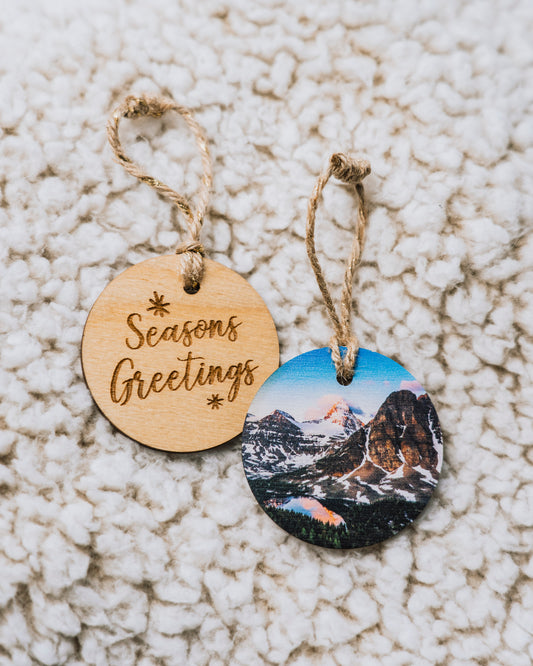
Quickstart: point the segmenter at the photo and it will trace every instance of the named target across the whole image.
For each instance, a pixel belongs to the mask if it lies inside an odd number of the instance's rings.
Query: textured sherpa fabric
[[[533,455],[532,451],[533,245],[530,235],[533,183],[533,6],[529,0],[480,1],[199,0],[104,1],[4,2],[1,13],[0,145],[1,361],[0,664],[235,666],[270,664],[342,666],[529,665],[533,658]],[[193,108],[209,137],[214,161],[214,185],[203,237],[211,256],[244,275],[264,298],[278,327],[282,361],[327,343],[331,331],[304,249],[305,209],[314,181],[330,152],[341,150],[370,159],[373,169],[366,182],[369,205],[367,242],[354,290],[354,325],[363,346],[395,358],[427,387],[439,412],[446,441],[441,485],[423,516],[394,539],[361,551],[327,551],[296,540],[277,527],[255,503],[242,471],[239,439],[206,454],[172,455],[145,448],[116,432],[94,405],[81,375],[80,340],[87,312],[106,283],[131,264],[172,250],[185,234],[170,205],[114,163],[103,132],[109,112],[128,92],[162,92]],[[200,166],[193,140],[182,120],[164,117],[163,121],[124,121],[122,135],[126,149],[157,176],[190,196],[196,191]],[[354,199],[343,186],[329,185],[317,221],[318,247],[327,275],[337,294],[353,229]]]

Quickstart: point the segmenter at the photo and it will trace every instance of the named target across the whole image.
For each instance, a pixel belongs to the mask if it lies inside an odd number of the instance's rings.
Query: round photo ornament
[[[285,363],[266,380],[252,402],[244,425],[242,454],[245,473],[253,494],[268,516],[289,533],[312,544],[332,548],[356,548],[378,543],[394,535],[414,520],[424,508],[437,484],[442,462],[443,443],[438,417],[430,398],[417,380],[399,364],[380,354],[360,348],[351,327],[352,290],[353,276],[363,248],[366,222],[363,181],[370,171],[370,163],[334,153],[316,184],[308,205],[306,244],[308,254],[334,330],[329,346],[302,354]],[[338,315],[317,258],[314,240],[316,210],[324,187],[332,175],[354,188],[359,200],[357,227],[343,282],[340,311]]]
[[[258,294],[240,275],[223,265],[206,258],[200,235],[211,183],[211,163],[205,134],[188,109],[164,98],[148,96],[129,96],[115,111],[107,126],[108,139],[118,161],[130,173],[175,203],[187,222],[189,238],[178,246],[174,254],[151,258],[129,268],[113,280],[98,297],[88,316],[82,339],[82,367],[87,384],[98,407],[117,429],[140,443],[164,451],[187,452],[209,449],[230,440],[241,432],[248,407],[260,385],[279,366],[279,349],[276,329],[267,307]],[[120,118],[159,117],[170,111],[180,114],[194,134],[202,159],[203,175],[195,211],[185,198],[163,183],[148,175],[124,153],[118,134]]]

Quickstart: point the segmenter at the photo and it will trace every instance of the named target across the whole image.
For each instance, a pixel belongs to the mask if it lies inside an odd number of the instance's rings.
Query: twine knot
[[[347,338],[340,337],[334,334],[331,338],[329,342],[333,362],[337,372],[337,380],[340,384],[345,386],[350,384],[353,378],[355,365],[359,347],[358,341],[356,336],[352,334]],[[340,347],[342,346],[347,347],[344,356],[341,354]]]
[[[148,115],[149,110],[149,106],[146,100],[142,97],[139,98],[131,95],[126,97],[123,104],[124,109],[122,115],[126,118],[136,118],[136,117]]]
[[[205,250],[203,245],[198,241],[186,241],[179,244],[175,251],[177,255],[189,252],[195,252],[201,255],[202,257],[205,256]]]
[[[349,184],[359,184],[364,178],[370,174],[371,170],[370,163],[364,159],[355,159],[342,153],[335,153],[330,158],[331,172],[337,179]]]
[[[181,255],[181,270],[184,281],[184,289],[187,294],[196,294],[199,290],[204,271],[204,264],[203,260],[205,255],[205,250],[202,244],[196,240],[189,240],[179,244],[175,252],[177,255]]]

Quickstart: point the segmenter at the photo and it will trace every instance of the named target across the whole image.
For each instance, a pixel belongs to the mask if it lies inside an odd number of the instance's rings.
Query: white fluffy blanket
[[[533,245],[530,235],[533,183],[533,6],[530,0],[458,1],[227,0],[71,1],[2,3],[0,105],[1,365],[0,664],[255,666],[260,664],[398,666],[497,664],[527,666],[532,662],[533,558],[532,362],[533,358]],[[363,346],[395,358],[427,387],[439,412],[446,442],[442,480],[430,507],[417,523],[387,543],[361,551],[334,552],[306,545],[280,530],[255,503],[242,472],[239,440],[201,455],[171,455],[144,448],[117,432],[97,410],[82,379],[79,342],[88,310],[108,281],[132,263],[172,250],[183,234],[170,205],[113,163],[104,132],[107,114],[127,94],[134,91],[163,92],[192,107],[209,136],[214,160],[214,187],[203,239],[212,256],[248,278],[265,300],[278,326],[282,360],[327,343],[331,331],[306,257],[303,240],[306,202],[324,160],[337,149],[370,158],[373,171],[366,184],[370,210],[368,239],[353,295],[358,311],[353,321]],[[194,194],[200,167],[193,141],[182,121],[124,122],[124,142],[132,154],[180,192]],[[319,249],[330,281],[339,286],[353,227],[353,199],[340,187],[330,186],[318,216]]]

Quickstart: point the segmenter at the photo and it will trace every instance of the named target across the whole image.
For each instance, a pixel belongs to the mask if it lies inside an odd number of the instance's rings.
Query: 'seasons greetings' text
[[[253,358],[226,366],[209,364],[204,357],[189,351],[185,357],[176,356],[176,367],[169,368],[146,375],[141,369],[136,368],[134,359],[129,355],[120,359],[115,366],[110,383],[110,393],[112,401],[124,406],[132,399],[146,400],[150,395],[168,391],[192,391],[195,387],[208,385],[230,383],[227,396],[228,401],[232,402],[237,398],[241,384],[252,385],[254,381],[253,373],[259,366],[253,366]],[[165,343],[174,343],[187,348],[192,346],[195,340],[206,339],[225,339],[234,343],[238,338],[238,327],[243,324],[234,315],[229,317],[227,321],[200,319],[171,325],[161,329],[155,326],[143,327],[143,316],[135,312],[127,316],[126,323],[130,331],[124,339],[125,345],[129,350],[137,350],[144,346],[154,348]]]

